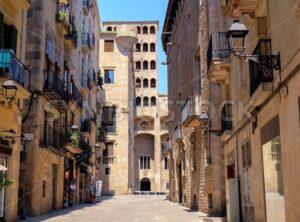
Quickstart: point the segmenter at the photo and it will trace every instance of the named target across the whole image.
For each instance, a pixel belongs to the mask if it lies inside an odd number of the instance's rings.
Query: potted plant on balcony
[[[0,171],[0,189],[1,189],[8,186],[12,185],[14,182],[14,180],[13,179],[9,179],[5,178],[5,173],[4,171]]]
[[[105,142],[106,138],[106,130],[105,132],[104,128],[100,127],[98,129],[98,138],[97,138],[99,142]]]
[[[68,13],[64,11],[59,11],[56,16],[57,22],[61,23],[66,26],[68,25]]]
[[[77,132],[73,132],[70,130],[66,130],[65,133],[64,138],[65,136],[65,140],[67,144],[70,144],[74,146],[78,147],[80,142],[80,134]]]

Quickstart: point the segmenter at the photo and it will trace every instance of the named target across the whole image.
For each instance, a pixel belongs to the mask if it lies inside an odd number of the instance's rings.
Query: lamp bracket
[[[278,55],[244,55],[245,58],[253,58],[260,66],[271,69],[280,70],[281,70],[281,64],[280,57],[280,53],[276,54]]]

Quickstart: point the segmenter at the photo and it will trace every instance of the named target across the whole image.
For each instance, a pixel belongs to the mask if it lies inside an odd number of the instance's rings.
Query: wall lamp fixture
[[[248,58],[264,67],[265,67],[277,70],[281,70],[280,54],[274,55],[243,55],[245,48],[246,50],[245,43],[245,38],[249,32],[249,31],[244,24],[240,23],[240,21],[239,20],[235,20],[228,31],[227,32],[227,39],[229,46],[230,49],[234,56],[238,58],[238,59],[242,57],[247,58]]]
[[[222,135],[222,131],[220,130],[213,130],[209,127],[211,127],[211,120],[205,112],[204,112],[200,115],[199,119],[202,127],[205,133],[206,132],[212,133],[218,136],[221,136]]]

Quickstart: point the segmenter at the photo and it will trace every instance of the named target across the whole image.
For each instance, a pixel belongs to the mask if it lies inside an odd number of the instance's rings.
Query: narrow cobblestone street
[[[145,196],[136,195],[132,196],[123,196],[103,197],[100,203],[92,205],[87,204],[83,205],[79,205],[73,208],[54,211],[48,214],[32,218],[27,218],[26,222],[36,222],[40,221],[55,222],[77,222],[87,221],[92,222],[96,221],[125,222],[157,222],[155,221],[164,222],[181,222],[185,221],[187,222],[206,221],[204,219],[206,215],[199,212],[194,212],[188,209],[173,203],[165,199],[165,196]]]

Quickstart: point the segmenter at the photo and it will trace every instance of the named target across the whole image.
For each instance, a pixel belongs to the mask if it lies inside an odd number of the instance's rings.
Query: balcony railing
[[[42,135],[41,133],[40,144],[40,146],[43,147],[51,147],[61,151],[63,149],[64,145],[64,138],[63,134],[56,130],[52,127],[46,124],[44,127],[44,131]]]
[[[114,158],[116,157],[103,157],[102,163],[105,165],[110,165],[114,163]]]
[[[207,62],[208,68],[209,70],[213,60],[218,59],[218,60],[223,59],[230,57],[230,50],[226,35],[226,32],[220,32],[216,33],[212,33],[210,39],[207,55]]]
[[[252,96],[256,90],[262,83],[266,83],[274,81],[273,80],[273,69],[262,65],[266,60],[271,59],[270,55],[272,55],[271,43],[271,39],[261,39],[253,52],[253,55],[257,55],[260,57],[257,57],[257,61],[251,60],[249,60],[249,65],[250,85],[250,96]]]
[[[79,164],[81,163],[90,164],[90,159],[89,159],[93,152],[92,151],[91,146],[82,139],[81,138],[79,145],[80,149],[81,147],[82,153],[78,155],[77,155],[76,159],[76,163]]]
[[[29,90],[30,78],[29,80],[30,73],[26,66],[15,56],[12,50],[4,49],[0,49],[0,77],[5,77],[10,78],[14,80],[23,87],[28,90]]]
[[[116,133],[116,126],[103,126],[103,127],[107,134],[108,133]]]
[[[71,48],[76,49],[77,47],[78,34],[77,33],[76,27],[75,25],[72,17],[70,17],[71,22],[70,27],[67,34],[65,36],[65,40],[66,42]]]
[[[89,0],[82,0],[83,10],[84,13],[87,17],[89,10],[90,6],[89,5]]]
[[[180,141],[182,138],[181,125],[179,124],[175,127],[174,134],[174,138],[176,141]]]
[[[90,49],[93,50],[95,49],[95,37],[94,33],[91,33],[90,36]]]
[[[195,121],[199,122],[200,110],[200,102],[197,97],[189,97],[186,101],[182,107],[181,112],[181,121],[184,126],[193,126],[197,123],[192,123]]]
[[[70,94],[69,98],[75,100],[78,105],[78,106],[82,108],[83,101],[83,97],[79,90],[78,89],[73,82],[70,87]]]
[[[90,49],[90,38],[89,33],[82,33],[82,40],[81,38],[82,42],[82,49],[84,53],[88,53]]]
[[[231,130],[233,125],[232,124],[232,105],[230,104],[225,104],[222,109],[221,112],[221,132],[223,133],[227,130]]]
[[[68,96],[67,92],[66,87],[62,80],[61,81],[57,75],[58,74],[52,73],[54,72],[49,72],[45,81],[44,90],[45,96],[52,102],[60,108],[62,108],[66,106],[66,102],[68,101]]]

